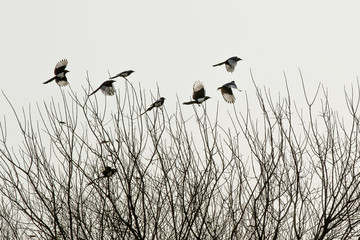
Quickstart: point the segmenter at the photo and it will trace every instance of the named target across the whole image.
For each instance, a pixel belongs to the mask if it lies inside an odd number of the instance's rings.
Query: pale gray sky
[[[190,99],[193,83],[197,80],[202,80],[208,93],[212,98],[206,104],[216,106],[217,100],[225,110],[233,108],[223,100],[216,88],[227,82],[234,80],[250,96],[255,96],[249,73],[250,67],[259,86],[270,88],[275,95],[284,91],[283,70],[287,75],[294,98],[304,99],[299,91],[300,83],[298,68],[302,70],[308,88],[310,93],[320,81],[329,89],[330,97],[343,102],[343,88],[355,83],[360,71],[359,59],[360,53],[359,13],[360,1],[311,0],[295,1],[284,0],[262,1],[227,1],[197,0],[171,1],[167,0],[137,1],[96,1],[2,0],[0,4],[0,66],[1,88],[17,107],[26,106],[47,100],[51,97],[61,97],[57,84],[42,85],[42,82],[52,77],[55,64],[63,58],[68,59],[68,79],[73,90],[86,86],[85,76],[88,70],[92,86],[96,87],[108,78],[108,70],[113,74],[132,68],[136,72],[128,79],[137,85],[139,81],[144,89],[156,93],[156,83],[158,83],[162,96],[166,97],[166,106],[169,113],[175,105],[177,93],[181,102]],[[213,68],[212,65],[232,56],[237,56],[243,59],[232,74],[225,71],[224,67]],[[9,108],[1,95],[0,100],[2,115],[8,115]],[[244,108],[243,102],[245,94],[237,92],[237,109]],[[119,78],[115,88],[121,88],[124,82]],[[147,104],[152,101],[147,93]],[[185,110],[192,114],[192,108]]]

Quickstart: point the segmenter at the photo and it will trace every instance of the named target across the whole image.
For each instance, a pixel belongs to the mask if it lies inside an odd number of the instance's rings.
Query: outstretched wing
[[[103,86],[102,85],[101,90],[105,95],[110,95],[110,96],[115,94],[115,88],[112,86]]]
[[[225,63],[226,69],[227,71],[232,73],[234,71],[237,64],[237,62],[233,60],[229,59],[231,60],[228,60],[226,64]]]
[[[62,77],[64,78],[58,79],[55,80],[57,84],[61,87],[67,86],[69,84],[66,77]]]
[[[222,86],[224,87],[221,87],[221,92],[223,97],[226,102],[230,103],[234,103],[235,101],[236,100],[232,90],[231,87],[226,86]]]
[[[198,81],[194,83],[193,88],[193,96],[192,96],[194,100],[202,98],[206,97],[205,96],[205,91],[203,83],[200,81]]]
[[[65,59],[64,59],[60,61],[56,64],[54,71],[54,74],[57,75],[63,72],[64,72],[65,69],[68,63],[69,62]]]

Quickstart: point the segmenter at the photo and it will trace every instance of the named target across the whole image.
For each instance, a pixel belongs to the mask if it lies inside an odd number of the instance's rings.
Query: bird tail
[[[54,77],[42,83],[45,84],[46,84],[52,81],[57,77],[55,75]]]
[[[146,111],[139,115],[141,116],[147,112],[153,109],[154,106],[150,106]]]
[[[213,65],[213,67],[219,66],[224,64],[226,62],[223,62]]]
[[[101,86],[98,88],[89,95],[89,97],[97,92],[101,87]]]
[[[115,76],[108,78],[110,79],[114,79],[118,77],[119,77],[119,75],[115,75]]]
[[[190,105],[198,102],[194,101],[190,101],[188,102],[183,102],[184,105]]]

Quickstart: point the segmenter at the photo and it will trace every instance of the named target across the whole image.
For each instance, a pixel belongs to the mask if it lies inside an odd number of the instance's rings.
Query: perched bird
[[[90,96],[97,92],[97,91],[101,89],[102,92],[106,95],[114,95],[115,93],[115,88],[113,86],[113,82],[116,82],[113,80],[108,80],[104,82],[98,87],[98,88],[89,95]]]
[[[92,185],[90,184],[96,183],[94,182],[100,180],[104,178],[109,178],[114,175],[117,171],[117,169],[113,168],[112,168],[109,166],[105,166],[101,171],[102,175],[88,183],[87,185]]]
[[[237,89],[240,91],[242,90],[238,89],[234,81],[230,81],[232,82],[227,83],[217,89],[220,90],[221,90],[222,95],[225,101],[229,103],[234,103],[235,101],[236,100],[234,95],[233,94],[232,88]]]
[[[234,71],[238,61],[242,60],[243,59],[236,57],[238,56],[233,56],[235,57],[232,57],[223,62],[213,65],[213,67],[219,66],[225,64],[226,69],[227,71],[232,73]]]
[[[69,62],[65,59],[64,59],[60,61],[56,64],[54,71],[55,76],[43,83],[44,84],[46,84],[54,80],[55,80],[58,85],[60,86],[64,86],[68,85],[68,82],[66,77],[66,73],[70,72],[67,69],[66,71],[66,67],[68,63]]]
[[[164,103],[165,98],[163,97],[162,97],[156,101],[150,105],[150,106],[145,112],[140,115],[141,116],[147,112],[151,110],[155,107],[159,107],[163,105]]]
[[[117,171],[117,169],[109,167],[110,166],[105,166],[105,167],[102,172],[103,176],[104,177],[108,178],[115,174]]]
[[[113,79],[118,77],[122,77],[127,80],[126,76],[127,77],[133,73],[135,71],[131,70],[126,70],[128,71],[124,71],[114,76],[109,78],[109,79]]]
[[[205,96],[205,91],[203,83],[200,81],[198,81],[194,83],[193,88],[193,93],[192,97],[194,100],[195,101],[184,102],[183,104],[187,105],[194,104],[196,103],[200,105],[202,103],[210,98],[209,96]]]

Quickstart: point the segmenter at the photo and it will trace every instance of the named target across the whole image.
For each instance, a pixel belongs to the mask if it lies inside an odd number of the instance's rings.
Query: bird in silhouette
[[[225,64],[226,69],[227,71],[232,73],[234,71],[238,61],[242,60],[243,59],[236,57],[238,56],[233,56],[235,57],[232,57],[223,62],[213,65],[213,67],[219,66]]]
[[[66,69],[68,62],[66,59],[63,59],[56,64],[54,71],[55,76],[48,80],[43,83],[44,84],[46,84],[54,80],[55,80],[58,85],[62,87],[68,85],[68,82],[66,77],[66,73],[70,72],[67,70]]]
[[[110,166],[106,166],[101,170],[102,176],[100,176],[88,183],[87,185],[92,185],[90,184],[96,183],[94,182],[100,180],[104,178],[109,178],[114,175],[117,171],[117,169],[113,168],[110,167]]]
[[[159,107],[163,105],[164,103],[165,98],[163,97],[162,97],[156,101],[150,105],[150,106],[145,112],[140,115],[141,116],[147,112],[151,110],[155,107]]]
[[[115,174],[117,171],[117,169],[109,167],[110,166],[105,166],[105,167],[102,172],[104,178],[108,178]]]
[[[126,76],[127,77],[133,73],[135,71],[131,70],[126,70],[128,71],[124,71],[114,76],[109,78],[109,79],[113,79],[118,77],[122,77],[127,80]]]
[[[200,81],[198,81],[194,83],[193,88],[193,93],[192,97],[194,101],[184,102],[183,104],[187,105],[194,104],[199,104],[199,105],[210,98],[209,96],[205,96],[205,91],[203,83]]]
[[[96,93],[97,91],[101,89],[102,92],[106,95],[114,95],[115,93],[115,88],[113,86],[113,82],[116,82],[113,80],[108,80],[104,82],[98,87],[98,88],[89,95],[90,96]]]
[[[232,88],[237,89],[240,91],[242,90],[238,89],[234,81],[230,81],[232,82],[227,83],[217,89],[222,91],[221,92],[221,93],[225,101],[229,103],[234,103],[236,99],[233,93]]]

